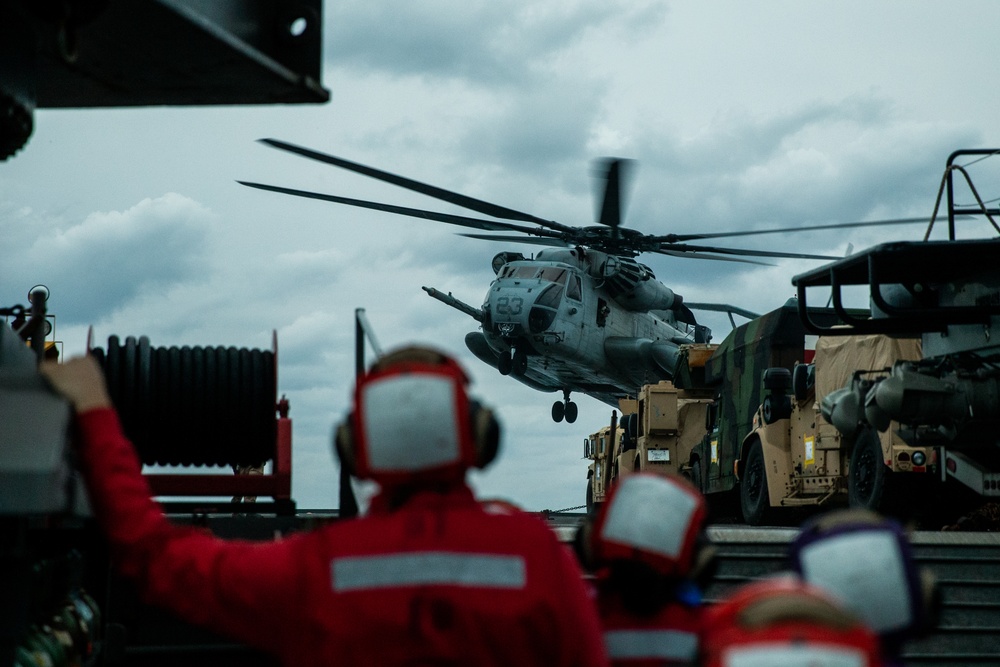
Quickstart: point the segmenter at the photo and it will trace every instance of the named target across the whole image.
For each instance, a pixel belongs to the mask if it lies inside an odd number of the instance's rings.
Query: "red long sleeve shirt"
[[[205,530],[171,524],[152,499],[137,457],[112,410],[101,408],[78,416],[82,465],[96,518],[108,537],[118,570],[137,581],[147,601],[167,607],[185,619],[277,655],[284,665],[607,665],[599,621],[573,557],[541,520],[521,513],[495,515],[484,512],[464,484],[447,493],[420,493],[394,512],[374,512],[365,518],[335,523],[277,541],[261,543],[217,539]]]

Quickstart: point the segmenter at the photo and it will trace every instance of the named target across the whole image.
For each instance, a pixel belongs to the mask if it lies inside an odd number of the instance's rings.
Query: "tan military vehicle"
[[[714,392],[710,389],[677,389],[671,381],[662,381],[656,384],[643,385],[636,400],[626,399],[618,402],[623,415],[618,423],[614,411],[611,423],[585,439],[585,457],[592,460],[588,473],[587,496],[588,512],[604,500],[607,492],[618,478],[636,472],[677,473],[692,477],[692,469],[689,463],[693,449],[701,443],[706,434],[709,409],[714,402]],[[683,346],[686,372],[697,372],[718,346],[706,344]]]
[[[586,437],[584,443],[584,457],[592,461],[589,467],[586,492],[586,506],[588,513],[593,512],[599,504],[605,501],[611,482],[611,462],[617,449],[623,430],[617,427],[617,413],[613,412],[611,425],[603,427],[598,431]]]
[[[818,338],[813,363],[795,365],[793,372],[783,368],[768,368],[761,378],[765,395],[755,416],[752,430],[743,441],[737,471],[740,481],[740,502],[745,521],[752,524],[764,523],[775,508],[814,506],[846,500],[853,506],[885,511],[890,504],[908,500],[903,476],[910,472],[928,476],[936,470],[937,462],[934,447],[910,447],[897,435],[898,423],[881,433],[870,427],[860,427],[852,439],[843,435],[822,416],[821,405],[824,397],[847,385],[868,383],[887,374],[896,361],[920,359],[921,347],[919,338],[891,338],[880,334]]]

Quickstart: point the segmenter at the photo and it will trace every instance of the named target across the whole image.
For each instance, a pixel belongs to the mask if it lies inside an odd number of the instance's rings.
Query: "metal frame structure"
[[[806,330],[816,335],[848,335],[874,333],[893,334],[927,332],[947,332],[948,326],[966,324],[990,324],[991,318],[1000,315],[1000,304],[978,304],[971,306],[920,304],[919,285],[956,281],[995,265],[1000,255],[1000,238],[980,240],[955,240],[955,221],[957,217],[985,215],[996,229],[1000,230],[993,216],[1000,216],[1000,208],[986,206],[978,195],[964,167],[954,164],[956,159],[963,156],[987,156],[1000,153],[1000,149],[965,149],[956,151],[949,156],[938,199],[939,205],[942,193],[947,193],[947,214],[949,237],[946,241],[927,241],[935,220],[932,216],[924,241],[885,243],[792,278],[792,284],[797,288],[799,313]],[[807,293],[808,287],[830,287],[833,307],[846,326],[821,326],[809,316]],[[871,303],[883,313],[883,317],[870,319],[852,314],[843,305],[842,287],[869,285]],[[903,307],[888,303],[884,296],[883,287],[905,285],[918,295],[913,305]],[[977,199],[978,206],[957,206],[954,202],[954,173],[962,174]]]

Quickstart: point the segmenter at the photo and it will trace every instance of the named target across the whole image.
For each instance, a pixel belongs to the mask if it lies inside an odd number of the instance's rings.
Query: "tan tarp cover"
[[[816,365],[816,398],[817,402],[830,392],[847,386],[854,371],[859,370],[879,370],[892,367],[896,360],[919,360],[921,356],[921,338],[892,338],[882,335],[857,335],[855,336],[833,336],[819,337],[817,341],[814,360]]]
[[[689,454],[694,445],[700,443],[706,432],[706,422],[707,402],[687,399],[678,399],[678,438],[679,450],[685,457]],[[685,458],[682,463],[686,463],[688,458]]]

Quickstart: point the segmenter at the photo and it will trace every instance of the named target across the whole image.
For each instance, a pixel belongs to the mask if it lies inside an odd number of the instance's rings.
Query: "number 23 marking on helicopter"
[[[496,310],[498,314],[513,315],[519,315],[522,311],[523,299],[519,297],[507,298],[509,297],[501,297],[497,299]]]

